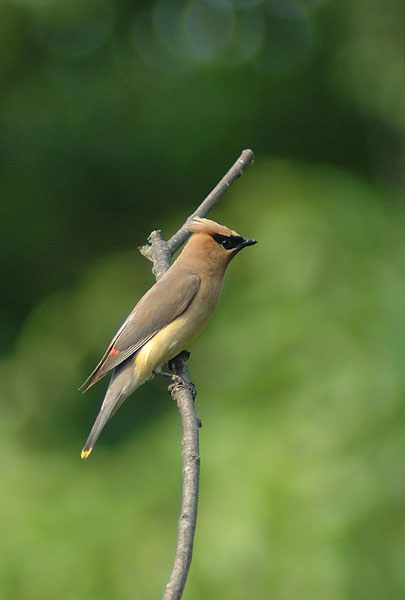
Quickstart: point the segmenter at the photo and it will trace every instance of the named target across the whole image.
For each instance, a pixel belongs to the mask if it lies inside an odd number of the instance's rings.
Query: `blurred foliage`
[[[99,358],[116,327],[152,281],[149,264],[135,251],[153,227],[170,235],[246,146],[255,149],[257,159],[212,212],[212,217],[258,239],[261,244],[242,253],[230,267],[223,296],[211,323],[193,346],[190,368],[199,392],[197,404],[204,426],[201,432],[202,475],[199,519],[193,563],[185,597],[193,600],[267,598],[396,600],[405,596],[405,484],[401,473],[405,442],[404,383],[405,254],[403,190],[404,138],[404,5],[393,0],[349,1],[307,0],[204,0],[146,3],[105,0],[0,0],[0,149],[3,280],[0,372],[3,392],[1,405],[0,596],[6,600],[160,598],[173,558],[181,480],[180,425],[163,380],[145,385],[116,413],[86,464],[78,456],[104,390],[101,383],[83,396],[75,391]]]

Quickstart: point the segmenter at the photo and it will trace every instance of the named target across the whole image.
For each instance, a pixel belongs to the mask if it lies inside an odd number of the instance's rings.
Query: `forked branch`
[[[162,600],[181,600],[191,562],[197,514],[200,464],[199,453],[199,429],[200,423],[194,408],[194,396],[190,386],[176,383],[168,387],[172,397],[176,402],[181,416],[183,427],[183,471],[182,506],[179,520],[176,552],[173,568]],[[252,150],[247,149],[243,151],[239,157],[220,181],[174,235],[167,241],[163,240],[159,230],[153,231],[148,238],[148,244],[139,248],[140,252],[153,263],[152,271],[157,280],[166,272],[170,265],[171,257],[176,250],[186,241],[190,234],[185,228],[189,220],[196,216],[204,217],[219,200],[225,192],[236,179],[240,177],[245,167],[253,162],[254,155]],[[183,352],[171,361],[173,371],[183,381],[190,382],[186,363],[187,353]]]

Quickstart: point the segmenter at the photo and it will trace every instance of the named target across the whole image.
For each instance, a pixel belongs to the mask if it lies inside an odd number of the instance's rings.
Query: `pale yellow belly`
[[[159,332],[136,353],[135,364],[135,374],[138,381],[143,382],[160,366],[176,356],[180,352],[198,335],[205,323],[205,319],[199,322],[194,320],[193,326],[190,326],[190,319],[182,315]]]

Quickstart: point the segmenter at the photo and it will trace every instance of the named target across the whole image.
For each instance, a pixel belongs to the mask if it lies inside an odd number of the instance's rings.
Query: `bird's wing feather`
[[[170,276],[169,272],[154,285],[141,299],[115,334],[100,362],[79,389],[84,392],[103,377],[106,373],[117,366],[138,350],[145,344],[159,331],[185,311],[195,297],[200,285],[200,277],[196,274],[189,273],[181,276]]]

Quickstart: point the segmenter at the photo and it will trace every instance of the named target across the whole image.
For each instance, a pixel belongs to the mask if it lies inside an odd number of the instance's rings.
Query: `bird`
[[[112,376],[97,416],[81,453],[81,458],[86,459],[92,451],[97,440],[105,425],[126,399],[142,384],[155,375],[171,376],[162,370],[162,366],[183,351],[202,330],[212,314],[222,291],[225,272],[229,263],[243,248],[256,244],[256,240],[244,237],[228,227],[206,218],[194,217],[188,221],[185,227],[191,235],[178,257],[164,274],[141,298],[115,334],[98,364],[79,389],[85,392],[113,369]]]

